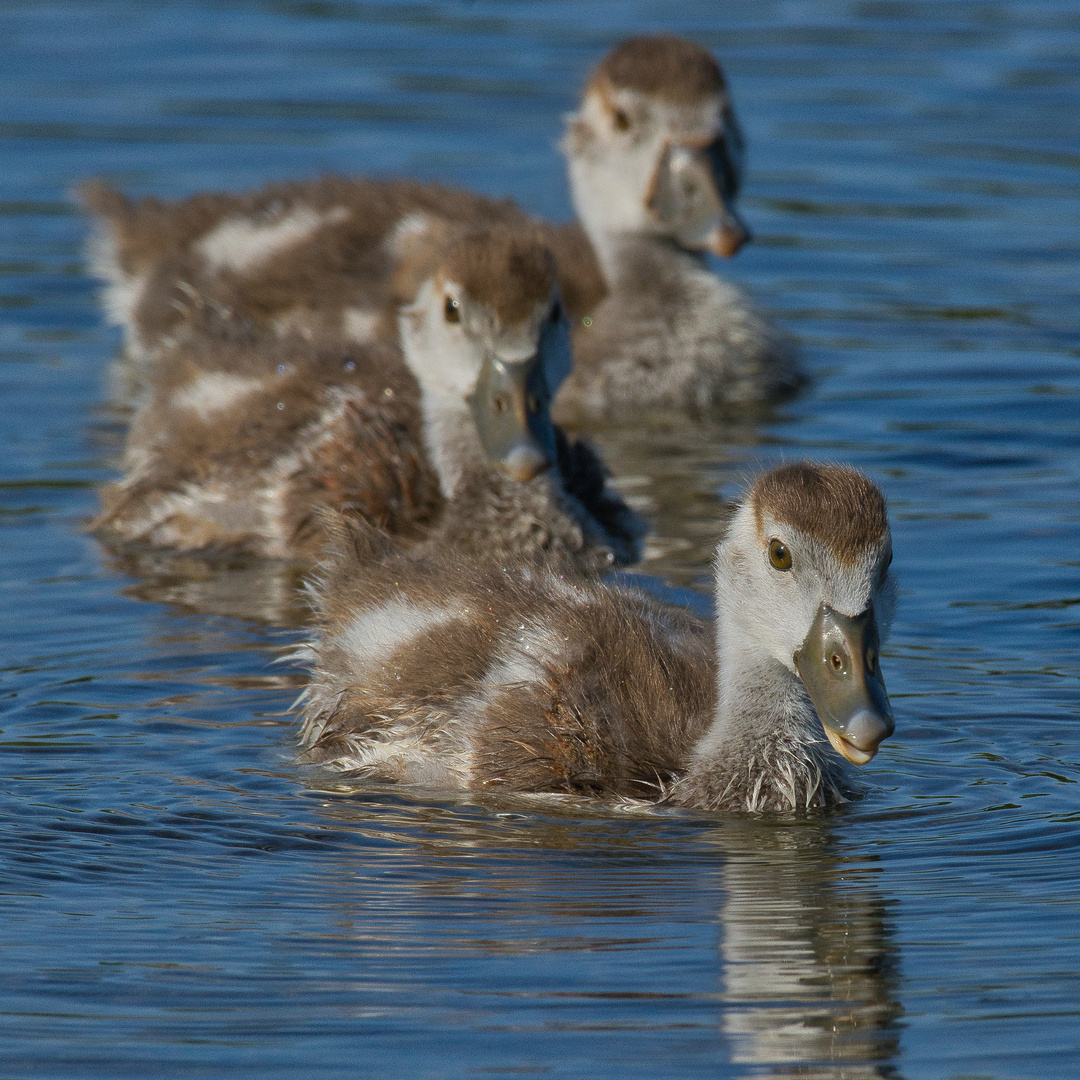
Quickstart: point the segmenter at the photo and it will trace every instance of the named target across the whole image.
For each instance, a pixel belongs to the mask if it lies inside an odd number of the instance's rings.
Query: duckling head
[[[802,681],[834,749],[853,764],[866,764],[895,727],[879,663],[880,642],[886,636],[895,608],[895,580],[890,571],[891,539],[884,498],[875,484],[853,469],[800,462],[770,471],[756,482],[736,514],[717,554],[717,598],[720,617],[720,664],[733,649],[773,660]]]
[[[741,182],[744,144],[721,70],[711,54],[690,41],[668,36],[630,38],[613,48],[590,75],[579,110],[569,116],[562,148],[567,160],[575,210],[605,260],[605,237],[633,234],[667,237],[686,250],[707,250],[724,257],[733,256],[751,237],[733,205]]]
[[[459,237],[447,246],[419,288],[414,301],[400,310],[399,326],[406,359],[421,385],[427,425],[456,431],[457,445],[446,448],[446,438],[434,435],[436,463],[450,492],[464,467],[480,455],[525,482],[554,464],[557,446],[549,409],[552,397],[571,370],[570,332],[559,296],[554,256],[532,230],[495,226]]]

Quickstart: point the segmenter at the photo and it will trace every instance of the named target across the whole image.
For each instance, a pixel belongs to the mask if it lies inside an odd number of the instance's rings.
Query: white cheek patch
[[[362,669],[371,669],[385,663],[399,650],[421,635],[465,617],[464,609],[430,605],[420,605],[402,600],[395,600],[356,616],[335,639],[335,644],[350,654]]]
[[[260,379],[217,372],[208,372],[198,377],[194,382],[175,391],[171,400],[172,406],[193,411],[202,419],[207,420],[215,414],[232,407],[245,397],[261,389],[264,384]]]
[[[319,212],[309,207],[301,206],[268,225],[240,217],[226,218],[195,244],[195,249],[213,272],[224,270],[244,272],[286,249],[306,239],[324,225],[341,223],[350,216],[346,207],[337,207],[325,212]]]

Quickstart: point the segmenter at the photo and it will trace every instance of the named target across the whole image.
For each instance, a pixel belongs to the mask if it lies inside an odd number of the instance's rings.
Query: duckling
[[[580,316],[575,337],[575,370],[560,392],[556,416],[567,423],[603,417],[627,418],[643,407],[705,413],[723,404],[765,401],[786,396],[801,380],[790,340],[772,325],[742,291],[711,272],[703,252],[731,258],[751,237],[734,206],[742,181],[745,144],[722,71],[710,52],[675,36],[630,38],[614,48],[590,74],[579,109],[569,116],[561,148],[567,160],[573,206],[599,262],[605,289]]]
[[[762,401],[787,393],[800,381],[791,345],[737,288],[719,279],[704,262],[703,251],[732,257],[750,237],[733,205],[741,182],[744,142],[721,70],[709,51],[677,37],[659,36],[626,40],[607,55],[592,74],[562,144],[580,224],[539,226],[558,259],[560,284],[581,358],[557,401],[556,417],[575,422],[650,408],[705,411],[727,402]],[[108,283],[102,297],[108,318],[125,330],[127,354],[138,371],[170,342],[191,293],[207,296],[242,317],[281,333],[329,328],[363,342],[393,337],[392,282],[401,242],[417,232],[530,221],[513,203],[408,180],[379,181],[331,177],[277,184],[246,194],[205,193],[171,203],[152,198],[133,201],[100,183],[84,187],[81,198],[96,222],[88,253],[92,270]]]
[[[364,518],[407,542],[419,540],[446,514],[445,535],[526,559],[557,551],[588,570],[634,559],[642,522],[607,485],[603,464],[587,444],[570,442],[550,419],[550,394],[571,367],[569,335],[557,288],[554,257],[530,230],[501,227],[478,230],[441,247],[416,248],[401,272],[421,281],[399,313],[401,349],[382,342],[361,344],[325,330],[279,336],[203,307],[203,322],[191,321],[154,372],[152,389],[132,420],[121,479],[103,489],[102,510],[91,526],[109,539],[185,551],[224,549],[277,558],[315,558],[324,540],[318,508],[329,507]]]
[[[856,792],[843,762],[866,764],[895,727],[879,664],[880,641],[890,626],[895,598],[889,526],[883,494],[867,477],[847,467],[801,463],[776,468],[755,481],[733,517],[715,558],[715,626],[620,582],[588,582],[558,568],[464,557],[457,549],[370,557],[371,539],[361,526],[341,526],[316,586],[319,634],[306,650],[313,672],[301,701],[303,761],[374,779],[449,788],[636,798],[710,810],[781,811],[835,804]]]

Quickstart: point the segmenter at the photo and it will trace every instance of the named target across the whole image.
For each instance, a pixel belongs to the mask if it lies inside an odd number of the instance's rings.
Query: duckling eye
[[[493,403],[496,412],[501,414],[507,411],[509,407],[509,402],[507,398],[501,395],[495,397]]]
[[[770,541],[768,550],[770,561],[773,567],[781,571],[789,571],[792,566],[792,558],[789,550],[785,544],[778,539],[775,538]]]
[[[630,126],[630,119],[627,113],[621,109],[616,109],[613,114],[613,125],[615,129],[621,132],[627,131]]]
[[[458,301],[451,296],[447,296],[445,300],[444,309],[444,314],[446,322],[455,324],[460,322],[460,306]]]

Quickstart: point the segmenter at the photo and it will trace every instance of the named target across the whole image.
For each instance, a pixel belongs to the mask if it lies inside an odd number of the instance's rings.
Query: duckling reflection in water
[[[103,510],[91,526],[113,541],[188,552],[229,550],[273,558],[315,558],[324,540],[317,508],[328,507],[363,518],[409,542],[422,538],[450,508],[448,526],[460,540],[513,559],[558,555],[593,571],[636,558],[643,524],[608,485],[603,464],[587,444],[570,441],[550,420],[550,398],[571,368],[569,335],[557,287],[554,258],[532,229],[503,227],[474,231],[443,243],[426,233],[402,254],[398,275],[409,282],[399,317],[401,347],[380,343],[358,344],[326,331],[275,336],[230,317],[196,321],[150,366],[151,389],[131,423],[121,480],[103,489]],[[459,499],[470,507],[466,515],[452,510]]]
[[[899,950],[887,900],[880,890],[881,867],[869,856],[858,857],[838,841],[829,818],[785,824],[770,820],[730,820],[713,835],[722,904],[719,913],[721,974],[719,1019],[732,1063],[750,1067],[771,1080],[884,1080],[895,1076],[901,1029]]]
[[[137,371],[174,338],[191,288],[273,333],[322,328],[362,342],[392,339],[396,328],[387,315],[399,242],[417,232],[507,224],[539,228],[557,256],[561,289],[571,317],[579,361],[556,403],[556,419],[580,422],[607,415],[631,418],[645,408],[702,412],[723,404],[767,401],[790,392],[800,382],[791,345],[742,292],[709,270],[703,252],[732,257],[750,237],[735,208],[743,171],[743,138],[721,69],[709,51],[681,38],[659,36],[629,39],[614,48],[593,70],[563,140],[573,202],[581,224],[554,226],[533,221],[512,203],[408,180],[380,181],[334,177],[275,184],[248,194],[204,193],[169,204],[153,197],[134,202],[101,184],[85,187],[82,197],[97,223],[89,261],[106,284],[103,298],[107,316],[125,329],[126,351]]]
[[[342,523],[317,589],[321,631],[310,647],[313,675],[303,698],[302,742],[305,760],[376,779],[443,787],[635,797],[706,809],[766,811],[825,806],[853,794],[843,760],[865,765],[894,726],[878,662],[879,639],[889,626],[894,603],[890,533],[883,496],[870,480],[848,468],[798,463],[767,472],[750,488],[715,556],[716,627],[619,584],[587,582],[554,568],[470,558],[447,546],[417,558],[388,551],[379,534]],[[372,558],[372,547],[382,544],[382,559]]]

